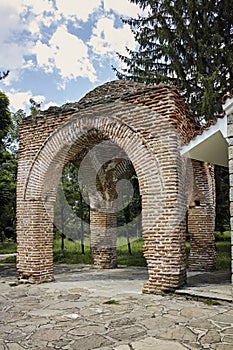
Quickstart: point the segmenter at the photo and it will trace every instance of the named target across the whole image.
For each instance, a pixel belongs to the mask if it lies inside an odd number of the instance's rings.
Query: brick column
[[[54,280],[53,273],[53,224],[47,213],[43,202],[39,200],[32,200],[28,201],[22,201],[17,203],[17,253],[18,251],[17,260],[17,271],[19,275],[19,282],[24,282],[37,283],[48,282]]]
[[[91,209],[90,212],[90,218],[91,240],[91,252],[93,260],[93,264],[95,268],[105,269],[112,268],[117,268],[116,240],[116,230],[117,222],[116,213],[109,213]]]
[[[192,162],[194,183],[193,186],[193,193],[188,212],[188,229],[190,236],[190,245],[189,268],[191,270],[202,270],[207,271],[215,269],[216,261],[216,255],[214,231],[215,229],[215,196],[214,173],[214,168],[210,164],[194,160]]]
[[[232,265],[231,263],[232,269],[232,274],[233,272],[233,97],[231,94],[223,106],[223,110],[224,109],[227,116],[227,123],[228,147],[229,168],[229,174],[230,194],[229,193],[230,200],[230,214],[231,234],[231,253]],[[233,274],[232,276],[232,284],[233,282]]]

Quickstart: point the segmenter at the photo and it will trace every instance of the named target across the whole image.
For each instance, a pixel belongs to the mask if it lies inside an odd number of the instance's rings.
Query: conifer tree
[[[7,237],[14,238],[15,232],[15,193],[16,171],[16,160],[14,156],[7,150],[6,139],[8,133],[12,127],[12,123],[11,114],[9,110],[9,101],[7,97],[4,93],[0,91],[0,241]]]
[[[128,56],[118,55],[125,66],[120,71],[115,68],[118,78],[132,80],[147,83],[157,83],[164,82],[178,87],[193,111],[199,118],[203,117],[208,120],[216,113],[221,113],[221,98],[223,94],[230,90],[233,78],[233,5],[232,0],[152,0],[145,1],[138,0],[128,0],[137,4],[148,14],[137,18],[124,19],[131,27],[138,45],[137,51],[128,50]]]

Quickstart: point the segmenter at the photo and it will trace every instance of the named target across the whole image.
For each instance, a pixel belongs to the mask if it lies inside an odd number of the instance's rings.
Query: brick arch
[[[126,152],[133,165],[138,176],[141,192],[147,192],[146,189],[153,186],[158,191],[163,190],[163,181],[160,167],[156,158],[151,149],[146,146],[143,139],[130,127],[113,117],[103,117],[94,115],[80,119],[76,113],[70,120],[49,136],[45,143],[40,148],[32,162],[26,178],[24,192],[24,199],[27,200],[41,198],[43,190],[43,183],[48,184],[51,167],[54,165],[53,173],[57,172],[60,179],[61,172],[65,164],[73,158],[72,146],[75,145],[76,151],[81,150],[83,141],[82,137],[89,130],[95,129],[102,133],[102,140],[106,139],[110,139]],[[85,128],[81,127],[85,124]]]
[[[142,203],[142,226],[144,242],[144,254],[147,261],[149,278],[144,287],[144,292],[152,293],[164,290],[172,290],[184,284],[186,276],[185,257],[185,220],[180,213],[185,210],[185,200],[183,183],[180,177],[182,172],[182,161],[178,149],[180,141],[173,119],[177,107],[173,108],[173,102],[168,98],[168,94],[163,87],[162,91],[165,96],[164,104],[160,111],[149,108],[137,97],[138,104],[122,100],[98,102],[87,105],[81,104],[65,113],[66,109],[60,111],[28,118],[23,123],[21,127],[21,146],[19,159],[17,197],[17,221],[18,251],[17,266],[20,280],[27,280],[37,283],[53,280],[53,258],[52,253],[53,231],[53,224],[51,218],[53,214],[53,206],[58,180],[67,161],[86,144],[89,130],[96,130],[101,136],[103,140],[108,139],[121,148],[128,156],[138,176]],[[154,105],[162,105],[162,96],[155,100]],[[144,91],[140,86],[140,93]]]

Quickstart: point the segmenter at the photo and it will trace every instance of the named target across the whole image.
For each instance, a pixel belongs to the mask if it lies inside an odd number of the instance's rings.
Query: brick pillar
[[[90,209],[90,218],[91,240],[91,252],[93,260],[93,264],[95,268],[105,269],[116,268],[117,266],[116,241],[116,232],[117,220],[115,211],[111,213],[107,212],[99,211],[95,209]]]
[[[215,229],[215,196],[214,173],[214,168],[210,164],[194,160],[192,162],[194,183],[193,184],[193,193],[188,212],[188,229],[190,236],[190,246],[189,269],[198,271],[199,270],[209,271],[215,269],[216,261],[216,255],[214,231]]]
[[[185,199],[182,192],[177,195],[178,186],[176,181],[164,195],[163,201],[158,200],[159,198],[158,194],[149,193],[142,195],[142,227],[144,243],[144,255],[146,259],[148,268],[148,273],[149,277],[143,288],[143,293],[153,293],[170,292],[184,285],[186,281],[186,263],[185,240]],[[181,214],[183,211],[184,215]]]
[[[228,146],[229,170],[229,174],[230,194],[229,193],[230,200],[230,216],[231,236],[231,253],[232,265],[231,263],[232,269],[232,285],[233,283],[233,97],[231,94],[223,106],[223,110],[224,109],[227,116],[227,126]]]
[[[38,200],[32,200],[28,201],[17,202],[17,249],[18,253],[17,260],[17,271],[19,275],[19,282],[39,283],[52,281],[54,279],[53,274],[53,224],[48,216],[42,201]]]

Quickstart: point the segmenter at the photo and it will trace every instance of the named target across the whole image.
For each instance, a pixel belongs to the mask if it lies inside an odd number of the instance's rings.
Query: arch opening
[[[142,209],[142,233],[144,244],[144,253],[147,263],[149,277],[143,289],[144,293],[154,293],[163,291],[174,290],[185,283],[186,276],[185,253],[185,199],[182,175],[182,161],[179,152],[180,139],[172,121],[168,117],[171,113],[172,103],[167,103],[167,92],[164,87],[166,106],[160,114],[144,105],[137,106],[134,102],[119,100],[85,106],[67,115],[52,116],[47,119],[39,116],[33,122],[29,119],[25,122],[27,133],[25,145],[21,146],[21,156],[19,162],[19,178],[17,207],[18,213],[18,257],[17,266],[20,280],[25,280],[35,283],[53,280],[53,228],[54,206],[58,185],[65,165],[71,161],[76,162],[81,177],[85,180],[88,191],[87,197],[91,210],[91,226],[95,234],[91,235],[91,243],[96,259],[95,266],[116,267],[116,256],[115,251],[117,222],[116,211],[124,200],[118,194],[119,189],[125,195],[125,182],[130,183],[127,178],[121,178],[120,168],[134,168],[139,184]],[[40,126],[40,133],[47,131],[46,138],[33,140],[29,134],[35,128]],[[98,156],[103,145],[107,150],[102,151],[103,157]],[[151,132],[153,117],[153,132]],[[130,188],[128,194],[132,195]]]
[[[86,142],[80,149],[78,140],[72,147],[69,152],[69,164],[70,173],[66,171],[66,185],[68,185],[67,176],[73,181],[73,186],[76,190],[77,202],[74,192],[69,204],[66,194],[71,195],[68,191],[62,190],[62,186],[58,186],[57,200],[55,205],[54,224],[60,230],[62,238],[67,237],[75,241],[79,240],[81,242],[82,252],[84,252],[84,245],[89,243],[91,250],[91,254],[94,268],[112,268],[117,267],[117,261],[116,246],[127,242],[129,255],[131,252],[131,241],[141,237],[141,203],[139,186],[136,173],[132,163],[127,155],[121,148],[98,132],[98,130],[90,130],[85,136]],[[83,218],[89,216],[89,222]],[[64,248],[63,239],[60,247]],[[86,209],[84,214],[83,205]],[[87,209],[90,214],[87,214]]]

